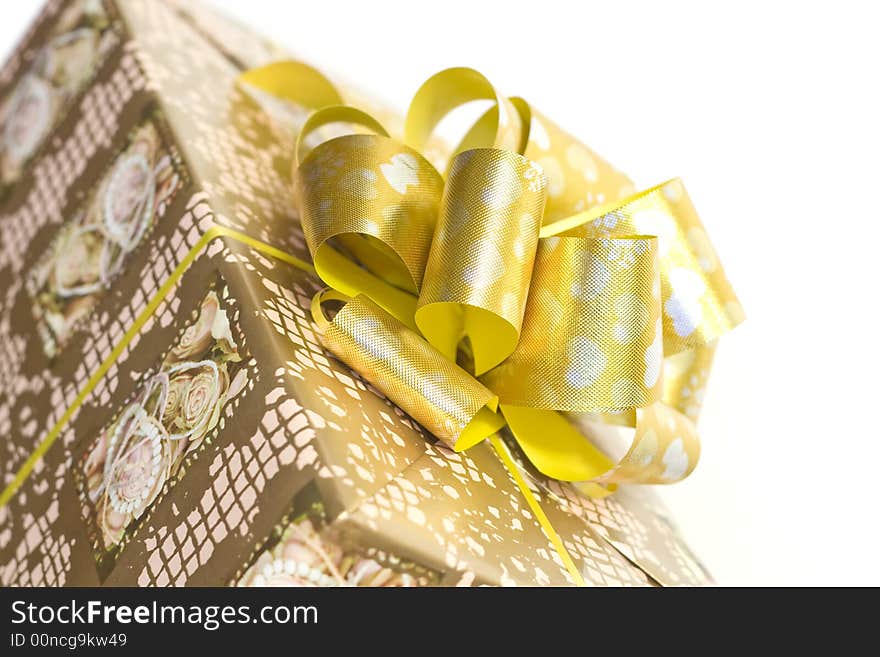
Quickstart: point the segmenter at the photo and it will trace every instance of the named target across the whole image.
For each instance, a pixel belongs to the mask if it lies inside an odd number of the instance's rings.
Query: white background
[[[721,4],[701,2],[467,1],[422,2],[225,0],[216,3],[324,70],[337,73],[404,109],[416,87],[432,73],[455,64],[476,67],[508,95],[521,95],[645,186],[682,175],[750,319],[721,342],[700,427],[704,448],[700,467],[686,482],[662,490],[691,545],[722,584],[880,584],[877,474],[880,463],[878,330],[880,123],[878,18],[870,3],[744,2]],[[4,2],[0,14],[0,55],[7,56],[40,4]]]

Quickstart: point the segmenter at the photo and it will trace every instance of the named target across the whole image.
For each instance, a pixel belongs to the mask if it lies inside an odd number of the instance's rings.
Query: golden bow
[[[619,482],[670,483],[691,473],[700,454],[695,422],[716,339],[744,319],[742,310],[681,182],[675,179],[635,195],[630,180],[518,98],[501,97],[482,74],[467,68],[448,69],[432,77],[417,91],[406,117],[404,141],[393,139],[369,113],[341,105],[332,84],[312,85],[313,70],[291,61],[244,73],[243,82],[317,109],[305,122],[298,137],[294,177],[296,204],[317,274],[330,287],[315,297],[312,310],[326,346],[453,450],[465,450],[507,426],[527,457],[541,472],[556,479],[580,482],[585,491],[599,496]],[[478,99],[492,103],[449,156],[434,135],[438,123],[454,109]],[[326,139],[330,125],[341,123],[370,131]],[[629,435],[624,443],[614,440],[626,428]]]

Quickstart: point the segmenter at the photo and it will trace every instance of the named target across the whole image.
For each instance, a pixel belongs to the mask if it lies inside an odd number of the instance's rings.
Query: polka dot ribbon
[[[670,483],[686,477],[695,466],[700,452],[695,423],[716,339],[744,319],[742,310],[681,181],[675,179],[636,194],[628,178],[518,98],[504,98],[479,72],[464,68],[448,69],[429,79],[417,92],[407,113],[402,139],[395,139],[371,114],[338,103],[343,95],[325,80],[319,94],[300,64],[282,62],[246,73],[242,81],[294,103],[317,107],[299,131],[293,175],[296,206],[318,276],[329,286],[313,300],[313,314],[325,346],[450,447],[463,451],[507,426],[531,464],[549,477],[576,482],[588,494],[604,495],[618,483]],[[453,111],[476,101],[490,104],[453,150],[436,137],[438,124]]]

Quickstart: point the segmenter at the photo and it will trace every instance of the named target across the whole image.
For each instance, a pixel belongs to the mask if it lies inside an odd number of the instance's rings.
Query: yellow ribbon
[[[680,180],[673,180],[635,195],[628,179],[518,98],[504,98],[479,72],[459,67],[435,75],[418,90],[406,116],[405,142],[392,138],[367,112],[338,105],[314,111],[299,135],[294,176],[296,203],[316,271],[332,292],[316,297],[314,311],[325,345],[453,449],[462,450],[490,436],[505,423],[535,467],[552,478],[577,482],[589,494],[603,495],[618,482],[667,483],[685,478],[697,464],[699,444],[694,423],[716,338],[743,320],[742,310]],[[450,153],[434,135],[437,125],[453,110],[474,100],[492,103]],[[368,132],[315,140],[315,134],[339,122]],[[288,84],[286,99],[298,103],[297,90]],[[325,301],[336,306],[333,318],[326,316]],[[628,444],[613,440],[628,428]],[[284,75],[284,66],[275,64],[271,74]]]

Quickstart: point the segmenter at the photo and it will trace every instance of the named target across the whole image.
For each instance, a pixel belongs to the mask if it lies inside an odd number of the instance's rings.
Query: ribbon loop
[[[338,357],[376,386],[388,397],[449,447],[459,451],[469,448],[491,435],[503,426],[503,419],[494,412],[498,402],[497,396],[462,369],[445,357],[420,336],[363,295],[346,302],[330,322],[323,314],[320,300],[312,313],[320,313],[323,341]]]
[[[661,282],[662,286],[664,354],[669,355],[708,344],[743,321],[744,313],[722,268],[717,255],[681,181],[674,179],[616,203],[607,204],[547,226],[542,230],[542,236],[557,235],[596,237],[635,234],[658,235]]]
[[[299,106],[313,110],[328,106],[342,104],[342,98],[336,88],[321,72],[305,63],[293,60],[283,60],[246,71],[237,78],[239,82],[256,88],[277,98],[292,102]]]
[[[405,142],[418,151],[426,153],[438,170],[445,171],[449,156],[431,138],[439,123],[456,108],[475,101],[489,101],[493,104],[471,127],[451,153],[453,157],[459,153],[476,148],[498,148],[523,153],[528,136],[527,129],[516,106],[498,92],[487,78],[473,69],[462,67],[446,69],[429,78],[419,89],[414,96],[406,116],[405,131]]]
[[[522,334],[515,351],[504,363],[484,376],[483,382],[500,395],[501,404],[578,412],[618,410],[649,405],[659,397],[662,344],[659,317],[659,298],[655,296],[657,242],[656,238],[594,239],[565,237],[540,240]]]
[[[597,154],[519,98],[511,98],[520,109],[520,114],[526,116],[529,123],[528,142],[524,155],[542,167],[548,180],[548,197],[544,220],[544,227],[599,205],[628,197],[634,193],[635,189],[630,179]]]
[[[702,406],[704,388],[708,380],[714,358],[717,342],[712,342],[705,345],[686,350],[665,358],[662,383],[663,387],[662,401],[696,422]]]
[[[475,374],[479,375],[497,365],[512,353],[519,339],[544,206],[545,182],[541,169],[525,158],[509,151],[478,149],[459,154],[453,161],[440,209],[440,216],[432,244],[416,314],[417,325],[428,340],[450,359],[455,360],[457,345],[466,336],[471,345]]]
[[[318,142],[309,139],[327,125],[335,123],[341,123],[366,129],[373,134],[388,137],[388,133],[380,123],[367,113],[353,107],[342,105],[331,105],[320,109],[310,114],[302,126],[297,137],[295,149],[293,171],[297,170],[299,164],[306,156],[307,150],[311,150],[329,139],[324,135],[318,134]]]
[[[327,284],[352,297],[363,292],[406,324],[414,327],[415,297],[421,285],[435,225],[443,184],[438,173],[420,154],[400,143],[380,135],[349,135],[321,143],[302,161],[295,174],[295,198],[308,247],[313,255],[316,271]]]

